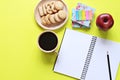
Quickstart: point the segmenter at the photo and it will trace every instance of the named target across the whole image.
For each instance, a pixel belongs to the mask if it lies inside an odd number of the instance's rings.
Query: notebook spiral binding
[[[88,69],[92,55],[95,45],[97,37],[93,36],[91,42],[88,52],[85,62],[81,76],[80,80],[81,78],[81,80],[85,80],[85,79]]]

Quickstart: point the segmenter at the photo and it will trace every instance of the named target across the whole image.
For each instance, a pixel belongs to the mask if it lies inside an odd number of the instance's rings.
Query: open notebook
[[[107,58],[107,50],[110,58],[110,63],[111,69],[112,79],[115,80],[116,75],[118,68],[120,60],[120,44],[109,40],[104,39],[90,35],[78,32],[73,30],[67,29],[66,29],[61,46],[59,53],[54,66],[54,71],[60,73],[79,79],[84,80],[110,80],[109,75],[108,65]]]

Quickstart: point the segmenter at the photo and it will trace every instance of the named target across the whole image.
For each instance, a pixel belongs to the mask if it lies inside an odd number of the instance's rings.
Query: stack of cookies
[[[64,4],[60,1],[47,1],[45,2],[41,5],[38,7],[39,15],[40,15],[41,23],[46,26],[46,25],[57,24],[65,20],[67,16],[66,12],[64,10],[64,6],[65,8]]]

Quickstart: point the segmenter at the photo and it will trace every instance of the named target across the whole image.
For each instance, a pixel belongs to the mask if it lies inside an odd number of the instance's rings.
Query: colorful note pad
[[[88,20],[92,20],[93,16],[93,14],[92,10],[77,10],[73,9],[72,12],[72,20],[75,21]]]
[[[77,28],[76,27],[77,24],[78,28],[81,28],[79,27],[84,26],[84,28],[87,27],[85,28],[90,28],[91,21],[93,20],[94,16],[95,9],[81,3],[78,3],[75,9],[74,7],[72,10],[72,20],[73,24],[72,22],[73,27]],[[79,25],[79,26],[78,27],[78,25]]]

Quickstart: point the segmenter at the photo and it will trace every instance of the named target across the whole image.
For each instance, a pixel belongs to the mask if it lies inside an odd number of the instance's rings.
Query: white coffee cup
[[[51,31],[45,31],[41,33],[38,38],[38,46],[40,49],[42,51],[46,53],[51,53],[55,51],[58,45],[58,38],[55,32]]]

